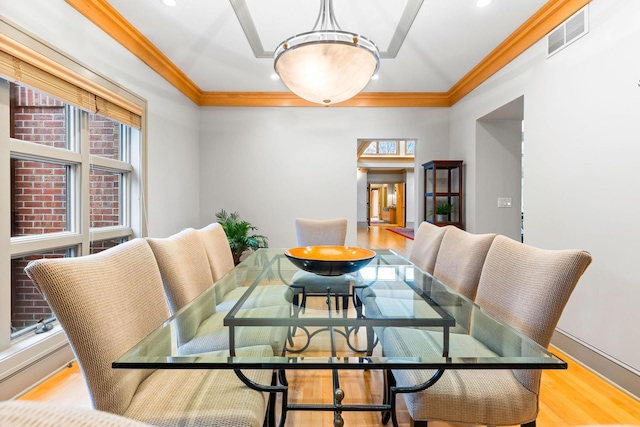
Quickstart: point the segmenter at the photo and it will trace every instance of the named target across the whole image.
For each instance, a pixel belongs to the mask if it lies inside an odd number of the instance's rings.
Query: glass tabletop
[[[256,251],[225,276],[166,321],[113,363],[113,368],[200,369],[484,369],[565,369],[567,364],[523,334],[495,319],[476,305],[393,251],[379,249],[370,263],[355,273],[342,276],[324,277],[300,270],[284,256],[285,249],[268,248]],[[406,357],[384,357],[380,349],[383,338],[421,350]],[[303,309],[299,303],[305,295],[305,283],[319,284],[326,292],[309,296]],[[422,344],[412,343],[413,337],[420,337]],[[336,304],[336,298],[343,299],[342,308]]]

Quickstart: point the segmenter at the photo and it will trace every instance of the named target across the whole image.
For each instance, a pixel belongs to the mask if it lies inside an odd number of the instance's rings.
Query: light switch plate
[[[498,200],[498,207],[501,208],[511,208],[512,206],[512,198],[510,197],[499,197]]]

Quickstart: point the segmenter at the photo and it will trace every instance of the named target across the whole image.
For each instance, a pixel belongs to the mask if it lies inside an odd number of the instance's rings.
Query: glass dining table
[[[345,371],[434,370],[428,383],[415,385],[412,389],[419,390],[434,384],[447,369],[566,369],[566,363],[528,337],[495,319],[478,306],[391,250],[378,250],[369,264],[342,279],[350,281],[351,308],[335,309],[331,287],[333,277],[327,277],[327,294],[314,304],[307,303],[303,309],[293,304],[295,293],[301,291],[291,286],[293,276],[300,270],[284,256],[286,249],[264,248],[254,252],[229,273],[179,311],[111,364],[114,369],[231,369],[247,386],[270,394],[268,423],[284,427],[288,411],[330,411],[334,413],[334,426],[344,426],[343,412],[370,411],[381,412],[385,424],[390,418],[396,427],[396,398],[399,393],[409,392],[385,381],[380,403],[362,404],[347,403],[344,389],[340,384],[340,372]],[[431,330],[439,341],[431,354],[414,354],[410,357],[385,357],[383,337],[385,328],[423,328]],[[332,377],[332,403],[290,403],[288,396],[298,385],[287,378],[287,373],[296,370],[328,370]],[[479,344],[458,355],[448,346],[453,333],[471,335]],[[274,378],[270,384],[256,384],[247,372],[256,369],[272,370]],[[271,345],[274,355],[258,357],[246,350],[257,345]],[[473,354],[473,348],[491,348],[491,356],[484,352]],[[210,320],[215,317],[221,319],[217,323]],[[279,395],[280,405],[275,407]]]

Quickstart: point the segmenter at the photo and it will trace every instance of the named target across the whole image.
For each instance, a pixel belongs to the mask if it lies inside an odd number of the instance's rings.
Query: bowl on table
[[[285,251],[285,256],[295,265],[302,270],[324,276],[336,276],[356,272],[368,264],[377,254],[373,251],[365,248],[346,246],[311,246],[291,248]]]

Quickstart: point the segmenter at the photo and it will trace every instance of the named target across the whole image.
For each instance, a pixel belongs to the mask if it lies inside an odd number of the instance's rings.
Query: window
[[[415,140],[412,140],[408,141],[404,141],[406,142],[406,146],[405,153],[408,154],[415,155]]]
[[[66,257],[98,252],[127,240],[133,234],[126,199],[131,193],[129,189],[133,167],[126,160],[130,158],[132,128],[102,115],[88,112],[36,89],[2,80],[9,93],[3,101],[9,105],[10,153],[11,256],[11,340],[35,330],[38,323],[54,321],[53,315],[46,302],[22,270],[30,260],[46,257]],[[23,252],[22,246],[36,238],[40,241],[39,249]],[[77,238],[77,244],[57,250],[70,236]],[[108,238],[100,241],[101,235],[108,229]],[[88,195],[88,210],[82,201]],[[81,156],[86,151],[90,156]]]
[[[395,140],[359,140],[358,149],[358,158],[362,157],[367,158],[367,161],[411,161],[415,156],[415,152],[416,140]]]
[[[398,148],[398,141],[393,140],[391,141],[372,141],[364,152],[365,155],[397,155],[399,151]]]

